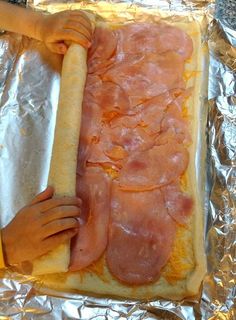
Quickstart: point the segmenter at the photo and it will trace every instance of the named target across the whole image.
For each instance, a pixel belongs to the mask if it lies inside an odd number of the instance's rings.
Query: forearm
[[[38,34],[37,25],[39,21],[42,17],[42,14],[29,9],[25,9],[5,2],[0,1],[0,29],[21,34],[30,37],[40,40],[40,34]]]

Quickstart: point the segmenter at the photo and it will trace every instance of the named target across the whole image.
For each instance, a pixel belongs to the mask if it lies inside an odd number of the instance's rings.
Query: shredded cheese
[[[183,78],[186,82],[193,77],[194,77],[200,74],[200,71],[188,71],[186,70],[183,75]]]
[[[95,274],[104,282],[108,283],[109,281],[105,274],[105,258],[103,255],[101,258],[87,267],[80,271],[80,275],[82,280],[84,276],[87,273]]]
[[[194,262],[193,264],[194,259],[191,244],[190,246],[191,240],[191,233],[190,229],[186,237],[186,228],[182,227],[183,226],[178,226],[176,237],[172,252],[168,263],[164,269],[162,275],[169,283],[173,284],[178,281],[186,278],[189,273],[194,270]]]

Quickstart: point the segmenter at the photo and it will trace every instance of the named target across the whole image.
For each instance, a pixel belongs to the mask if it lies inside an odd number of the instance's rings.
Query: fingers
[[[47,248],[47,251],[49,251],[55,248],[61,244],[65,242],[70,239],[78,233],[78,229],[71,229],[73,230],[68,230],[56,235],[54,235],[43,240],[42,243],[45,248]]]
[[[83,11],[75,10],[71,10],[73,11],[69,11],[69,16],[71,20],[73,18],[77,20],[80,19],[82,24],[89,30],[91,31],[92,27],[91,21],[90,20],[87,16]]]
[[[53,187],[48,186],[44,191],[35,196],[35,198],[31,201],[30,205],[33,205],[41,202],[51,198],[53,197],[54,190]]]
[[[91,44],[90,42],[85,35],[81,33],[74,30],[68,29],[66,29],[62,31],[60,35],[59,35],[57,40],[59,41],[62,39],[67,41],[71,41],[75,43],[79,44],[85,48],[89,48]]]
[[[42,218],[41,216],[43,226],[44,225],[47,224],[50,222],[61,219],[71,217],[78,217],[80,213],[80,209],[78,207],[74,206],[62,206],[60,207],[54,208],[42,214]]]
[[[91,39],[91,31],[83,25],[78,21],[69,20],[67,24],[66,23],[65,28],[66,30],[70,29],[68,30],[73,30],[77,32],[82,34],[90,43]]]
[[[49,50],[55,53],[60,54],[65,54],[67,50],[67,43],[73,42],[78,44],[82,46],[86,49],[90,47],[91,43],[92,30],[92,26],[90,21],[86,15],[82,12],[77,10],[71,11],[67,11],[56,13],[52,15],[47,16],[44,20],[45,22],[40,32],[42,40],[44,41]]]
[[[57,207],[62,206],[75,206],[79,207],[81,205],[81,201],[79,198],[73,197],[63,197],[59,198],[55,198],[48,200],[45,201],[41,203],[36,204],[33,208],[41,212],[44,212]]]
[[[79,228],[79,221],[75,218],[63,218],[65,219],[61,219],[54,221],[53,221],[43,226],[42,233],[42,235],[44,239],[51,236],[55,235],[58,233],[71,229]]]

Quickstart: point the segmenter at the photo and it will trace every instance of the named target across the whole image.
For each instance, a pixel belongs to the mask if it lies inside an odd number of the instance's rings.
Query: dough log
[[[87,50],[79,45],[73,44],[69,47],[63,61],[61,82],[60,93],[55,132],[53,148],[50,169],[48,184],[55,188],[55,196],[75,196],[76,176],[77,155],[78,149],[81,119],[83,95],[87,73]],[[67,272],[70,258],[70,243],[66,242],[53,251],[33,261],[33,275],[38,275],[52,273]]]

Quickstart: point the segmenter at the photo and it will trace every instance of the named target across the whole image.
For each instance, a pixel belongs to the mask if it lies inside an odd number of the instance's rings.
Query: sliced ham
[[[169,91],[168,91],[163,94],[157,96],[139,105],[132,109],[135,114],[129,115],[125,115],[114,118],[110,123],[111,127],[118,127],[122,126],[128,128],[134,128],[138,126],[145,128],[145,131],[149,133],[149,134],[153,134],[160,131],[160,123],[162,120],[164,115],[164,111],[167,107],[168,104],[172,102],[174,98],[172,96]]]
[[[88,145],[93,140],[99,137],[102,125],[101,121],[102,119],[102,111],[100,106],[97,102],[96,96],[94,96],[94,92],[95,92],[101,88],[102,84],[101,80],[96,76],[88,76],[87,78],[86,85],[83,102],[82,110],[82,114],[81,129],[80,136],[87,141]]]
[[[116,112],[119,114],[125,114],[130,112],[130,106],[128,98],[126,94],[122,88],[116,84],[111,82],[103,82],[99,79],[96,86],[91,87],[91,94],[95,100],[99,107],[103,113],[103,117],[104,117],[104,113],[117,111]]]
[[[82,116],[79,147],[77,167],[77,172],[82,174],[86,166],[86,163],[91,153],[91,146],[99,140],[102,125],[101,121],[102,117],[102,112],[98,105],[94,99],[87,90],[84,96],[84,99],[82,109]]]
[[[111,128],[110,126],[104,125],[101,132],[101,135],[97,143],[92,144],[90,147],[90,154],[88,158],[88,162],[93,163],[109,162],[123,159],[130,155],[133,151],[142,151],[150,149],[155,143],[155,138],[150,137],[145,131],[142,127],[133,128],[119,127]]]
[[[88,73],[91,74],[91,73],[96,74],[102,74],[112,63],[113,62],[111,58],[115,53],[117,45],[117,39],[113,33],[112,31],[107,28],[103,28],[97,27],[94,32],[93,36],[92,45],[88,52]]]
[[[144,152],[135,152],[125,161],[121,170],[119,179],[120,185],[123,190],[138,191],[149,190],[167,185],[176,180],[184,173],[188,165],[189,157],[187,149],[180,145],[175,143],[175,142],[159,146],[155,146],[151,149]]]
[[[88,266],[92,263],[98,260],[103,253],[107,246],[108,228],[110,212],[110,181],[106,174],[99,168],[94,168],[88,167],[82,177],[78,176],[77,183],[77,196],[81,198],[83,202],[81,215],[79,220],[80,222],[80,229],[78,235],[72,239],[71,246],[71,257],[69,269],[71,271],[80,270]]]
[[[186,225],[189,217],[191,215],[193,206],[193,199],[187,194],[181,191],[180,184],[177,182],[162,188],[161,187],[161,191],[164,199],[168,214],[178,223],[182,225]]]
[[[111,160],[107,155],[106,153],[114,147],[114,143],[113,145],[110,135],[111,132],[107,126],[103,126],[102,131],[101,129],[101,134],[98,140],[90,146],[90,153],[88,158],[88,162],[91,163],[106,163],[111,162]]]
[[[193,46],[191,38],[185,32],[178,28],[162,23],[136,23],[134,24],[128,24],[119,29],[115,32],[118,42],[118,50],[117,54],[122,58],[122,54],[131,54],[140,53],[146,54],[151,52],[160,54],[165,53],[169,51],[173,51],[179,54],[185,59],[187,59],[191,57],[193,49]]]
[[[187,169],[189,157],[186,145],[191,142],[188,125],[183,112],[183,103],[192,91],[186,88],[183,78],[184,64],[191,56],[193,48],[191,39],[184,31],[163,23],[131,23],[112,31],[101,27],[95,29],[91,48],[88,53],[88,75],[84,95],[78,162],[77,195],[83,200],[82,211],[79,218],[80,224],[79,234],[72,240],[71,251],[70,271],[80,270],[95,262],[105,253],[108,268],[114,277],[127,284],[136,285],[148,284],[158,279],[162,269],[168,261],[175,237],[177,223],[185,226],[192,211],[193,202],[190,196],[181,191],[179,180]],[[112,184],[112,196],[110,193]]]
[[[139,192],[141,193],[124,192],[120,190],[117,184],[113,184],[112,199],[112,208],[108,245],[106,253],[106,258],[109,270],[113,275],[121,281],[130,284],[139,285],[148,283],[158,279],[162,268],[168,261],[175,236],[175,223],[167,213],[161,192],[157,190],[152,192]]]
[[[188,144],[192,142],[191,137],[189,131],[188,122],[183,118],[182,114],[174,104],[173,104],[171,105],[170,105],[161,123],[161,129],[162,133],[164,133],[168,132],[169,137],[171,132],[173,133],[173,136],[178,143],[181,143]],[[157,138],[157,143],[158,141],[158,136]],[[163,138],[162,136],[159,138]]]
[[[184,88],[184,83],[182,78],[184,67],[184,60],[179,55],[174,52],[168,52],[162,55],[158,55],[151,53],[144,56],[138,55],[129,56],[120,62],[118,62],[102,76],[102,81],[109,81],[118,84],[126,93],[128,95],[131,106],[135,106],[143,102],[169,90],[177,88]]]
[[[110,121],[111,127],[117,127],[136,128],[137,126],[142,127],[144,131],[150,135],[155,135],[161,131],[161,123],[166,116],[166,111],[169,104],[173,104],[179,107],[180,103],[180,96],[184,90],[174,89],[166,92],[157,96],[138,105],[132,109],[135,114],[129,115],[123,115],[116,117]]]
[[[103,60],[107,60],[111,58],[115,53],[117,45],[117,39],[116,37],[111,30],[107,28],[97,27],[96,27],[93,34],[92,44],[89,50],[88,51],[89,64],[90,64],[90,60],[96,59]]]
[[[142,151],[150,149],[154,144],[155,140],[148,135],[142,127],[131,128],[121,127],[115,127],[115,128],[111,130],[111,138],[114,143],[121,146],[130,154],[135,151]]]

